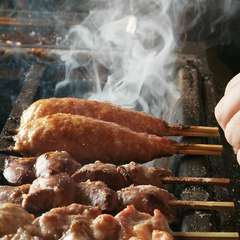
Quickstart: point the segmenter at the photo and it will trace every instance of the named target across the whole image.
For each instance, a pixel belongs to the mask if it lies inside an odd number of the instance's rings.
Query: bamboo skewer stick
[[[195,155],[221,155],[223,147],[222,145],[200,144],[178,144],[177,142],[176,147],[177,147],[176,151],[172,154],[176,154]],[[0,149],[0,153],[5,154],[10,154],[14,155],[21,156],[21,153],[18,152],[11,148],[6,148],[8,149]]]
[[[235,208],[235,203],[233,202],[226,202],[208,201],[199,201],[181,200],[174,200],[170,202],[169,205],[173,207],[184,209],[184,208],[202,210],[216,210],[220,211],[231,210]]]
[[[178,149],[177,150],[176,154],[194,155],[221,155],[223,148],[223,146],[221,145],[202,144],[184,144],[178,143],[180,144],[176,144]]]
[[[190,177],[178,177],[170,176],[168,177],[164,177],[161,179],[164,184],[182,184],[199,185],[215,185],[226,186],[230,184],[231,183],[231,179],[227,178],[208,178]]]
[[[219,131],[218,127],[214,127],[198,126],[169,126],[169,130],[171,135],[176,136],[191,136],[208,137],[215,137],[219,136]]]
[[[174,232],[173,235],[176,240],[214,240],[238,240],[240,236],[239,237],[239,233],[235,232]]]

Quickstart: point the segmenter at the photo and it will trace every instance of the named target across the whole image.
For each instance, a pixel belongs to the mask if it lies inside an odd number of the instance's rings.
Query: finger
[[[228,123],[226,126],[225,131],[225,136],[228,142],[236,149],[240,149],[240,111],[238,111],[232,118]]]
[[[240,84],[240,73],[234,77],[227,85],[225,91],[225,95],[227,95],[231,92],[231,88],[232,89],[238,85]]]
[[[224,126],[222,122],[223,122],[222,120],[224,112],[224,107],[223,109],[224,103],[224,96],[219,102],[215,108],[215,115],[216,119],[221,127],[222,127],[223,130],[224,128]]]
[[[240,166],[240,151],[239,149],[237,156],[237,160]]]
[[[234,153],[237,154],[239,150],[237,148],[233,148]]]
[[[225,129],[226,125],[231,119],[234,115],[234,114],[240,110],[240,85],[239,87],[235,87],[231,89],[231,93],[223,97],[218,104],[215,109],[215,115],[217,120],[222,128]]]

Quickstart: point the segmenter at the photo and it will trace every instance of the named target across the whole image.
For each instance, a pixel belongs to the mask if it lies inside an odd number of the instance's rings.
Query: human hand
[[[218,122],[224,131],[227,141],[233,146],[234,150],[237,155],[237,158],[240,165],[240,74],[239,74],[233,78],[228,84],[225,90],[225,94],[217,105],[215,109],[215,115]]]

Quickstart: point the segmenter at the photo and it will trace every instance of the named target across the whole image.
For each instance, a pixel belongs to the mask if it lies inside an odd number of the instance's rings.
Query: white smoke
[[[73,96],[109,101],[126,107],[135,108],[151,113],[157,116],[166,116],[171,108],[179,97],[175,81],[175,49],[179,35],[192,28],[198,24],[202,16],[210,11],[212,19],[207,23],[213,30],[216,25],[228,16],[232,15],[233,0],[138,0],[96,0],[89,3],[94,6],[85,20],[79,25],[73,27],[69,32],[64,43],[71,47],[72,51],[62,56],[62,60],[66,63],[66,77],[64,81],[59,83],[56,88],[56,93],[63,87],[70,85]],[[93,70],[88,79],[94,87],[87,87],[83,95],[76,85],[77,83],[83,81],[76,80],[74,74],[78,68],[87,66],[91,63]],[[109,73],[106,83],[101,83],[101,76],[98,71],[99,64],[108,69]],[[76,54],[75,49],[84,49],[88,51],[92,58],[80,54]],[[215,9],[218,6],[216,14],[212,14],[211,8]]]
[[[175,57],[173,53],[175,45],[172,22],[169,15],[169,8],[172,1],[160,0],[155,0],[147,1],[143,0],[135,1],[123,1],[116,0],[112,1],[103,1],[92,10],[87,18],[79,25],[72,28],[68,34],[67,39],[72,49],[88,49],[94,56],[93,64],[100,64],[106,67],[109,71],[109,75],[106,84],[103,86],[100,82],[100,76],[96,73],[93,80],[95,86],[93,91],[84,96],[94,99],[105,101],[109,101],[124,106],[133,108],[137,107],[144,111],[159,115],[168,111],[170,105],[177,99],[178,95],[173,79],[174,65]],[[71,81],[70,77],[70,72],[74,69],[87,64],[86,59],[81,59],[77,58],[74,51],[63,56],[62,59],[66,62],[67,72],[65,83]]]

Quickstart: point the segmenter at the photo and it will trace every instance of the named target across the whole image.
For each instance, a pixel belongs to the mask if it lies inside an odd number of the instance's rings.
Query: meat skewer
[[[12,184],[18,185],[30,183],[37,177],[45,177],[64,172],[68,174],[77,182],[81,182],[89,180],[94,181],[102,181],[115,191],[133,184],[136,185],[146,185],[150,184],[158,187],[162,187],[166,184],[178,183],[196,185],[219,185],[226,186],[230,184],[231,180],[228,178],[206,178],[184,177],[174,177],[170,170],[157,167],[146,167],[143,165],[131,162],[129,164],[117,166],[113,164],[105,163],[98,161],[82,166],[76,161],[66,152],[62,151],[62,152],[57,151],[55,152],[49,152],[41,155],[37,158],[25,158],[7,157],[5,161],[5,167],[3,173],[4,176],[7,181]]]
[[[160,136],[219,136],[219,132],[218,128],[213,127],[191,126],[186,126],[176,125],[170,126],[164,121],[160,119],[144,113],[140,112],[133,111],[128,109],[119,107],[106,102],[101,102],[90,100],[81,99],[73,98],[51,98],[49,99],[45,99],[39,100],[35,102],[27,109],[23,113],[21,118],[20,129],[27,123],[32,120],[35,120],[39,118],[58,113],[65,113],[69,114],[80,115],[118,124],[125,127],[137,132],[143,132]]]
[[[220,155],[222,150],[222,145],[201,145],[194,144],[191,150],[191,144],[179,144],[166,138],[147,134],[134,132],[129,129],[116,124],[81,116],[60,113],[33,120],[21,127],[15,138],[15,143],[14,150],[23,154],[36,155],[51,151],[67,151],[77,160],[82,163],[88,163],[100,159],[104,162],[108,162],[120,164],[132,161],[143,163],[162,156],[169,156],[175,154],[190,154],[197,155],[201,154]]]
[[[169,193],[165,190],[151,185],[146,185],[132,186],[119,190],[117,193],[111,189],[105,184],[99,181],[95,182],[87,181],[79,184],[73,181],[67,174],[63,173],[47,177],[40,177],[33,182],[28,192],[21,192],[17,198],[23,201],[18,202],[30,212],[37,213],[44,212],[56,207],[65,206],[74,202],[84,204],[88,204],[99,207],[101,209],[106,212],[114,212],[122,209],[129,204],[135,205],[138,210],[149,213],[151,214],[155,208],[160,208],[171,220],[173,215],[170,209],[178,207],[183,208],[218,210],[229,210],[234,209],[235,206],[233,202],[217,202],[195,201],[187,201],[175,200],[174,196]],[[11,196],[9,195],[4,199],[3,203],[14,202]],[[8,189],[3,189],[1,193],[4,197],[5,191],[9,192],[11,187],[15,192],[16,187],[12,187],[8,186]]]
[[[4,240],[27,239],[50,239],[54,240],[61,239],[80,239],[77,237],[85,237],[84,239],[100,240],[105,239],[111,239],[122,240],[136,237],[140,240],[157,240],[161,239],[170,240],[174,239],[178,240],[187,239],[205,240],[209,239],[216,240],[234,240],[239,239],[239,234],[235,232],[171,232],[166,219],[162,213],[158,210],[155,210],[154,215],[151,215],[137,211],[133,206],[129,206],[121,211],[114,217],[108,214],[102,214],[99,209],[92,207],[78,204],[74,204],[64,207],[53,209],[37,218],[36,219],[19,206],[12,204],[4,204],[0,206],[0,216],[1,220],[0,237]]]

